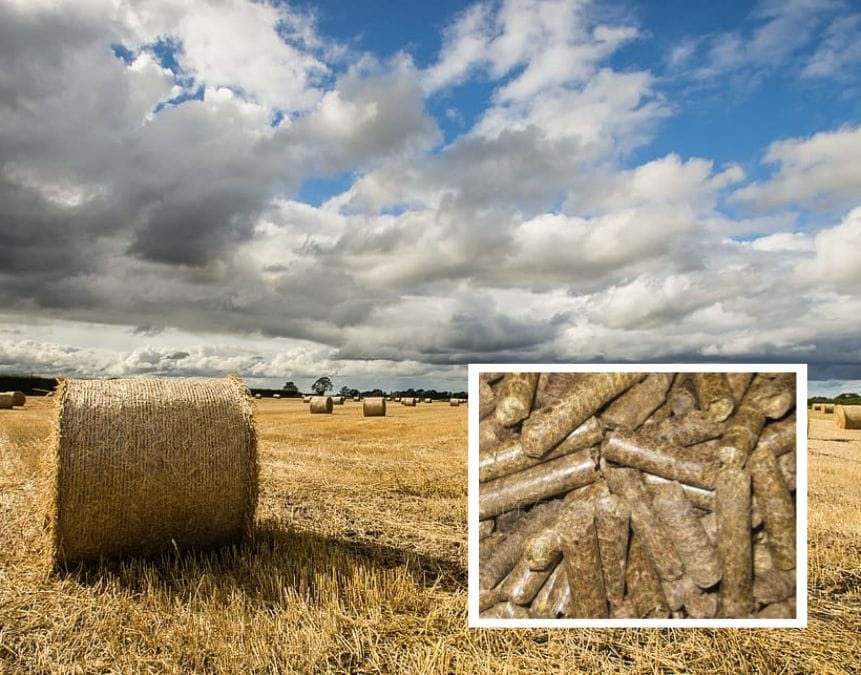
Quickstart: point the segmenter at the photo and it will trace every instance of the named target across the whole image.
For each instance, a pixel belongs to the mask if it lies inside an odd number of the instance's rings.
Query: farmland
[[[466,474],[467,408],[437,403],[408,408],[390,403],[387,417],[363,418],[359,402],[336,406],[332,415],[309,415],[306,405],[294,400],[264,400],[256,402],[261,468],[256,540],[246,546],[184,555],[169,553],[156,560],[126,560],[50,578],[44,574],[40,500],[43,495],[38,469],[50,430],[52,399],[29,399],[27,406],[0,415],[0,670],[232,671],[491,672],[602,670],[606,672],[717,671],[853,672],[857,670],[861,619],[861,431],[836,431],[831,415],[812,414],[809,472],[809,627],[805,630],[545,630],[469,630],[466,619]]]

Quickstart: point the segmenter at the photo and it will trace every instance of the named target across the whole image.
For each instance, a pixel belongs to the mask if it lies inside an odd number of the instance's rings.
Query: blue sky
[[[237,370],[254,384],[307,383],[326,373],[341,384],[462,388],[468,362],[683,361],[809,362],[812,392],[861,387],[861,265],[861,9],[855,3],[826,0],[708,3],[502,0],[483,2],[245,2],[83,0],[79,2],[0,0],[0,214],[0,372],[83,375],[214,375]]]

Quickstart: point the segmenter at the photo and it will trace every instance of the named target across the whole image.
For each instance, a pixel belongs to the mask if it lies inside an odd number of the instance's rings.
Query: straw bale
[[[151,554],[165,549],[209,547],[236,542],[251,534],[257,497],[257,443],[252,408],[246,389],[237,376],[217,380],[163,379],[61,380],[57,395],[55,429],[47,469],[50,478],[48,524],[52,567],[65,567],[79,562],[137,554]]]
[[[282,396],[278,393],[274,393],[276,394],[273,394],[273,398],[280,399],[281,397]]]
[[[310,410],[311,414],[331,414],[332,412],[334,403],[332,397],[320,396],[311,397],[310,406]]]
[[[14,396],[12,392],[4,392],[0,394],[0,409],[9,409],[13,408],[14,404]]]
[[[12,391],[13,403],[14,406],[24,406],[26,402],[26,397],[24,393],[20,391]]]
[[[363,416],[367,417],[382,416],[386,416],[386,402],[385,398],[366,398],[363,402]]]
[[[458,407],[461,403],[460,399],[455,398],[451,398],[449,404],[453,407]]]
[[[345,397],[341,396],[336,396],[332,397],[329,397],[332,399],[333,405],[344,405],[345,401]]]
[[[861,405],[855,405],[849,406],[837,405],[835,408],[835,423],[838,428],[845,429],[861,429]]]
[[[310,403],[312,398],[311,396],[303,396],[303,399],[302,399],[304,403]]]
[[[835,404],[823,404],[821,408],[822,412],[828,414],[834,414]]]

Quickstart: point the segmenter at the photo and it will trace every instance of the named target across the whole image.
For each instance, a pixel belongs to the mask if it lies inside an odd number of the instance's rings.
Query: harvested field
[[[812,415],[809,482],[810,624],[808,629],[468,630],[466,612],[466,406],[392,407],[385,418],[363,418],[360,404],[341,406],[332,415],[311,416],[300,400],[257,401],[261,470],[257,541],[252,546],[104,565],[55,578],[44,577],[39,556],[41,518],[36,470],[49,431],[51,399],[29,399],[27,408],[0,412],[0,671],[138,671],[494,672],[709,672],[857,672],[861,639],[861,431],[836,431],[832,416]]]

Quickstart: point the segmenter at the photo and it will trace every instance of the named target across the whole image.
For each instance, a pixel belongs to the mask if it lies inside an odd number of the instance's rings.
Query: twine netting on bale
[[[63,380],[57,392],[57,415],[49,468],[52,482],[48,518],[51,538],[51,561],[54,567],[132,554],[150,554],[168,548],[210,547],[236,542],[251,534],[257,497],[257,441],[250,398],[238,377],[211,380],[169,379]]]
[[[386,416],[386,402],[384,398],[368,398],[363,400],[363,416],[367,417],[378,416]]]
[[[835,422],[837,427],[843,429],[861,429],[861,405],[855,405],[849,406],[837,405],[835,408]]]
[[[310,410],[311,414],[331,414],[333,410],[333,401],[331,397],[316,396],[311,398],[310,405]]]
[[[0,394],[0,409],[9,409],[13,408],[14,404],[14,394],[11,392],[4,392]]]

